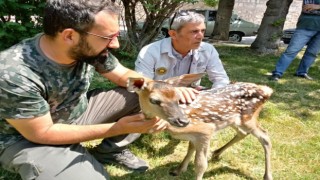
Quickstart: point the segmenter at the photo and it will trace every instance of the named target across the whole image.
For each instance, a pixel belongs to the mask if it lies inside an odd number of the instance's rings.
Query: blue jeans
[[[296,56],[301,50],[306,44],[307,46],[306,50],[301,60],[298,68],[296,72],[297,75],[302,75],[307,74],[310,67],[314,62],[320,50],[320,31],[309,30],[303,29],[296,29],[295,33],[294,33],[288,46],[284,53],[281,56],[276,65],[275,70],[271,73],[274,75],[276,74],[282,76],[284,72],[288,67]]]

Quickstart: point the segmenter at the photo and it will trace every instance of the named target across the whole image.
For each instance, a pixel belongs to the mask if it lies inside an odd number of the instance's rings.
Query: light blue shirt
[[[219,57],[219,55],[215,48],[211,44],[203,42],[201,43],[199,48],[191,51],[189,53],[184,59],[180,60],[173,54],[173,49],[171,41],[171,38],[166,38],[150,44],[142,48],[139,54],[135,63],[135,70],[140,73],[149,78],[156,80],[164,80],[168,78],[188,73],[201,73],[206,72],[210,81],[213,83],[212,87],[222,87],[226,85],[230,82],[226,72]],[[192,61],[191,66],[190,63],[191,59]]]
[[[179,76],[185,74],[189,74],[190,72],[191,64],[193,60],[193,52],[191,51],[184,57],[176,51],[174,50],[176,49],[172,49],[172,52],[174,56],[177,60],[176,63],[177,63],[174,68],[173,72],[173,76]]]

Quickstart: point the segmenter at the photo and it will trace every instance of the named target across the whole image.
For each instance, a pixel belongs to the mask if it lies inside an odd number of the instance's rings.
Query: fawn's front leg
[[[183,160],[178,167],[177,167],[171,171],[170,170],[170,175],[177,176],[186,171],[189,163],[191,160],[193,153],[194,155],[195,149],[195,148],[191,141],[189,141],[189,144],[187,153]]]
[[[196,152],[195,159],[195,164],[196,180],[202,180],[202,178],[208,166],[208,152],[210,148],[210,139],[202,142],[199,142],[195,143]]]
[[[200,136],[200,137],[196,138],[194,142],[189,141],[189,144],[188,151],[184,159],[178,167],[174,170],[170,172],[171,175],[175,175],[176,176],[186,171],[189,163],[191,160],[192,156],[196,150],[194,165],[195,163],[195,166],[196,180],[202,180],[203,175],[205,172],[207,168],[208,164],[208,151],[210,147],[210,138],[204,138]]]
[[[168,130],[172,137],[183,140],[188,140],[189,144],[188,151],[184,159],[178,167],[174,170],[169,173],[172,175],[178,175],[187,170],[188,165],[191,160],[193,154],[196,150],[195,164],[195,168],[197,180],[202,179],[203,175],[206,170],[208,165],[207,163],[208,152],[210,145],[210,141],[213,134],[216,128],[216,124],[210,123],[196,122],[189,125],[183,128],[179,128],[171,126],[169,126],[167,130]]]

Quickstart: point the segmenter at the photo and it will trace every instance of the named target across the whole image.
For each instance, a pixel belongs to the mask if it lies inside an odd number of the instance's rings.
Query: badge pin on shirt
[[[161,67],[156,69],[156,74],[161,75],[163,75],[167,73],[167,69],[165,67]]]

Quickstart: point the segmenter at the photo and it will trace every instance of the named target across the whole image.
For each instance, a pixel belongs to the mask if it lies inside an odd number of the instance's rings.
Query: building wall
[[[257,24],[260,24],[264,15],[264,13],[267,7],[266,4],[268,0],[235,0],[234,12],[240,16],[241,18],[251,22],[253,22]],[[297,21],[298,18],[300,14],[302,6],[302,0],[293,0],[286,18],[284,29],[293,28],[295,28]],[[200,0],[200,2],[193,5],[187,5],[183,7],[183,9],[194,8],[210,8],[215,9],[207,6]]]
[[[266,4],[268,0],[235,0],[234,12],[244,19],[255,23],[260,24],[264,15],[264,13],[267,7]],[[291,28],[295,28],[297,21],[301,11],[302,5],[302,0],[293,0],[292,4],[290,6],[289,11],[287,15],[284,27],[284,29]]]

